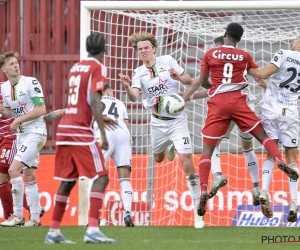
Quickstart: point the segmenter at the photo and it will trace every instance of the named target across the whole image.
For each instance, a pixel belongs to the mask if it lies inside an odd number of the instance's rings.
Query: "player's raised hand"
[[[174,68],[171,68],[167,71],[169,71],[170,75],[173,80],[180,80],[180,76]]]
[[[120,72],[119,76],[122,84],[127,87],[130,87],[130,77],[126,75],[124,75],[121,73]]]

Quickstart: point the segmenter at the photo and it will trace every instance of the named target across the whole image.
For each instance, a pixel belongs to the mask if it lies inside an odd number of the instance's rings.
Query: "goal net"
[[[133,140],[133,151],[131,180],[134,192],[133,197],[132,213],[135,225],[172,226],[194,226],[193,204],[178,156],[172,163],[167,160],[155,165],[151,152],[150,115],[142,106],[142,94],[136,103],[130,102],[118,77],[119,72],[132,77],[133,70],[141,64],[129,41],[130,35],[136,32],[147,31],[155,35],[158,41],[157,55],[171,55],[193,78],[198,75],[202,58],[205,52],[212,47],[214,38],[223,34],[227,23],[237,22],[244,26],[245,32],[242,39],[238,44],[238,48],[248,51],[261,68],[270,62],[272,55],[280,49],[291,49],[292,43],[300,31],[300,10],[286,2],[284,7],[268,2],[275,9],[271,9],[265,1],[263,5],[257,2],[246,5],[236,2],[164,2],[133,2],[126,1],[122,2],[81,2],[81,57],[85,56],[85,40],[88,33],[99,32],[105,35],[106,41],[106,53],[104,63],[108,69],[108,82],[115,91],[115,96],[126,104],[130,118],[130,129]],[[274,177],[270,187],[271,201],[276,207],[273,220],[264,221],[260,212],[252,207],[252,184],[241,148],[237,129],[234,127],[229,140],[223,140],[220,146],[222,171],[228,180],[227,186],[221,189],[215,197],[209,201],[205,221],[206,225],[241,225],[245,226],[262,225],[276,226],[284,221],[284,210],[289,201],[288,181],[281,171],[274,168]],[[105,197],[105,203],[101,217],[103,225],[124,225],[123,210],[117,173],[113,160],[108,163],[110,171],[110,182]],[[206,99],[188,102],[186,108],[194,153],[194,165],[197,172],[202,149],[202,138],[200,134],[206,114]],[[251,92],[256,96],[255,109],[259,115],[259,103],[264,91],[249,77]],[[259,161],[260,173],[265,156],[265,152],[259,143],[255,141],[254,146]],[[83,225],[86,214],[86,205],[80,205],[80,220]],[[180,86],[180,92],[185,92],[184,86]]]

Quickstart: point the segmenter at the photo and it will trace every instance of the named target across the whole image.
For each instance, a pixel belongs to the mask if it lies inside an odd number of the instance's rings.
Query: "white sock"
[[[253,185],[253,189],[254,188],[259,186],[259,171],[258,160],[256,155],[254,152],[253,148],[250,149],[246,151],[243,151],[244,156],[245,156],[248,169],[248,170],[250,174]]]
[[[211,160],[211,171],[214,176],[214,179],[218,178],[216,177],[222,175],[221,165],[220,158],[220,151],[218,146],[216,146],[212,155]]]
[[[289,182],[290,198],[291,202],[294,201],[295,201],[297,205],[298,186],[298,180],[291,180],[289,177]],[[292,163],[288,164],[288,166],[294,169],[299,175],[299,170],[297,164],[298,163]]]
[[[30,219],[35,221],[38,222],[40,221],[39,210],[39,193],[37,183],[36,181],[31,181],[33,182],[27,182],[25,183],[26,187],[26,195],[27,203],[30,209]]]
[[[193,201],[194,209],[194,213],[197,213],[197,209],[200,199],[200,183],[198,173],[197,175],[196,173],[186,177],[186,179],[187,185],[191,194],[192,199]]]
[[[119,181],[121,188],[121,195],[123,203],[123,205],[125,212],[129,211],[131,214],[132,199],[133,195],[133,191],[131,183],[129,178],[121,178]]]
[[[23,203],[24,189],[24,185],[23,180],[21,176],[11,179],[12,187],[12,193],[14,205],[14,215],[20,218],[23,218]]]
[[[262,189],[267,191],[269,190],[269,186],[272,178],[274,166],[274,160],[268,158],[264,161],[263,165],[262,178]]]

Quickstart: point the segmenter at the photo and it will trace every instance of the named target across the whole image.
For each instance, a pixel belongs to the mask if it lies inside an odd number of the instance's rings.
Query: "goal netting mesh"
[[[130,118],[133,147],[132,171],[131,180],[134,191],[132,212],[135,225],[153,225],[157,226],[178,225],[190,226],[194,225],[193,207],[183,171],[177,156],[173,162],[166,160],[158,165],[154,163],[151,150],[150,139],[150,114],[142,107],[142,94],[136,103],[130,102],[117,74],[122,73],[132,77],[133,70],[141,64],[136,53],[129,42],[130,35],[136,32],[146,31],[154,34],[158,41],[157,56],[167,54],[172,56],[193,78],[198,75],[202,57],[207,50],[212,47],[214,38],[223,34],[227,24],[233,21],[242,24],[245,30],[243,38],[238,44],[238,48],[247,50],[253,57],[260,67],[265,66],[269,63],[273,54],[280,49],[291,49],[292,43],[299,33],[300,23],[300,10],[222,10],[200,11],[144,10],[140,11],[126,10],[95,10],[91,12],[91,32],[100,32],[106,36],[106,53],[104,63],[108,69],[108,82],[115,91],[115,95],[126,104]],[[228,180],[228,184],[218,192],[217,196],[208,202],[208,210],[205,216],[206,225],[233,225],[238,208],[243,209],[240,205],[252,205],[252,184],[241,149],[237,129],[234,128],[229,140],[223,140],[220,146],[222,171]],[[111,225],[124,225],[123,218],[123,210],[117,173],[114,163],[110,160],[109,164],[111,180],[106,194],[102,217],[102,224]],[[200,134],[206,114],[206,98],[187,103],[186,108],[194,153],[194,165],[197,172],[202,146],[202,138]],[[287,178],[275,167],[274,178],[270,187],[272,204],[282,206],[288,205],[289,197]],[[259,115],[259,102],[264,91],[254,83],[253,79],[249,78],[251,91],[258,98],[254,107]],[[259,143],[255,142],[255,151],[258,157],[261,171],[262,163],[265,158],[264,151]],[[246,214],[244,225],[256,225],[254,220]],[[185,88],[181,86],[179,91],[184,92]],[[269,224],[276,225],[276,220]]]

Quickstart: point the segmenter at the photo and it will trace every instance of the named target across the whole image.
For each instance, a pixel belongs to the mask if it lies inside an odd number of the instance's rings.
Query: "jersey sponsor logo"
[[[238,61],[242,61],[243,59],[243,55],[235,54],[233,54],[221,53],[221,50],[215,50],[212,54],[212,56],[216,59],[224,59]]]
[[[19,107],[12,109],[13,113],[14,113],[14,117],[19,117],[24,115],[27,114],[26,105],[27,104],[23,104],[19,103]]]
[[[152,98],[153,97],[165,95],[167,93],[167,89],[168,89],[166,85],[167,81],[168,80],[162,80],[160,77],[159,80],[157,84],[158,85],[153,86],[149,88],[148,87],[148,92],[149,98]]]
[[[71,68],[70,72],[88,72],[90,69],[90,65],[84,65],[76,64]]]
[[[36,94],[40,94],[41,92],[41,90],[37,87],[35,87],[34,90]]]

